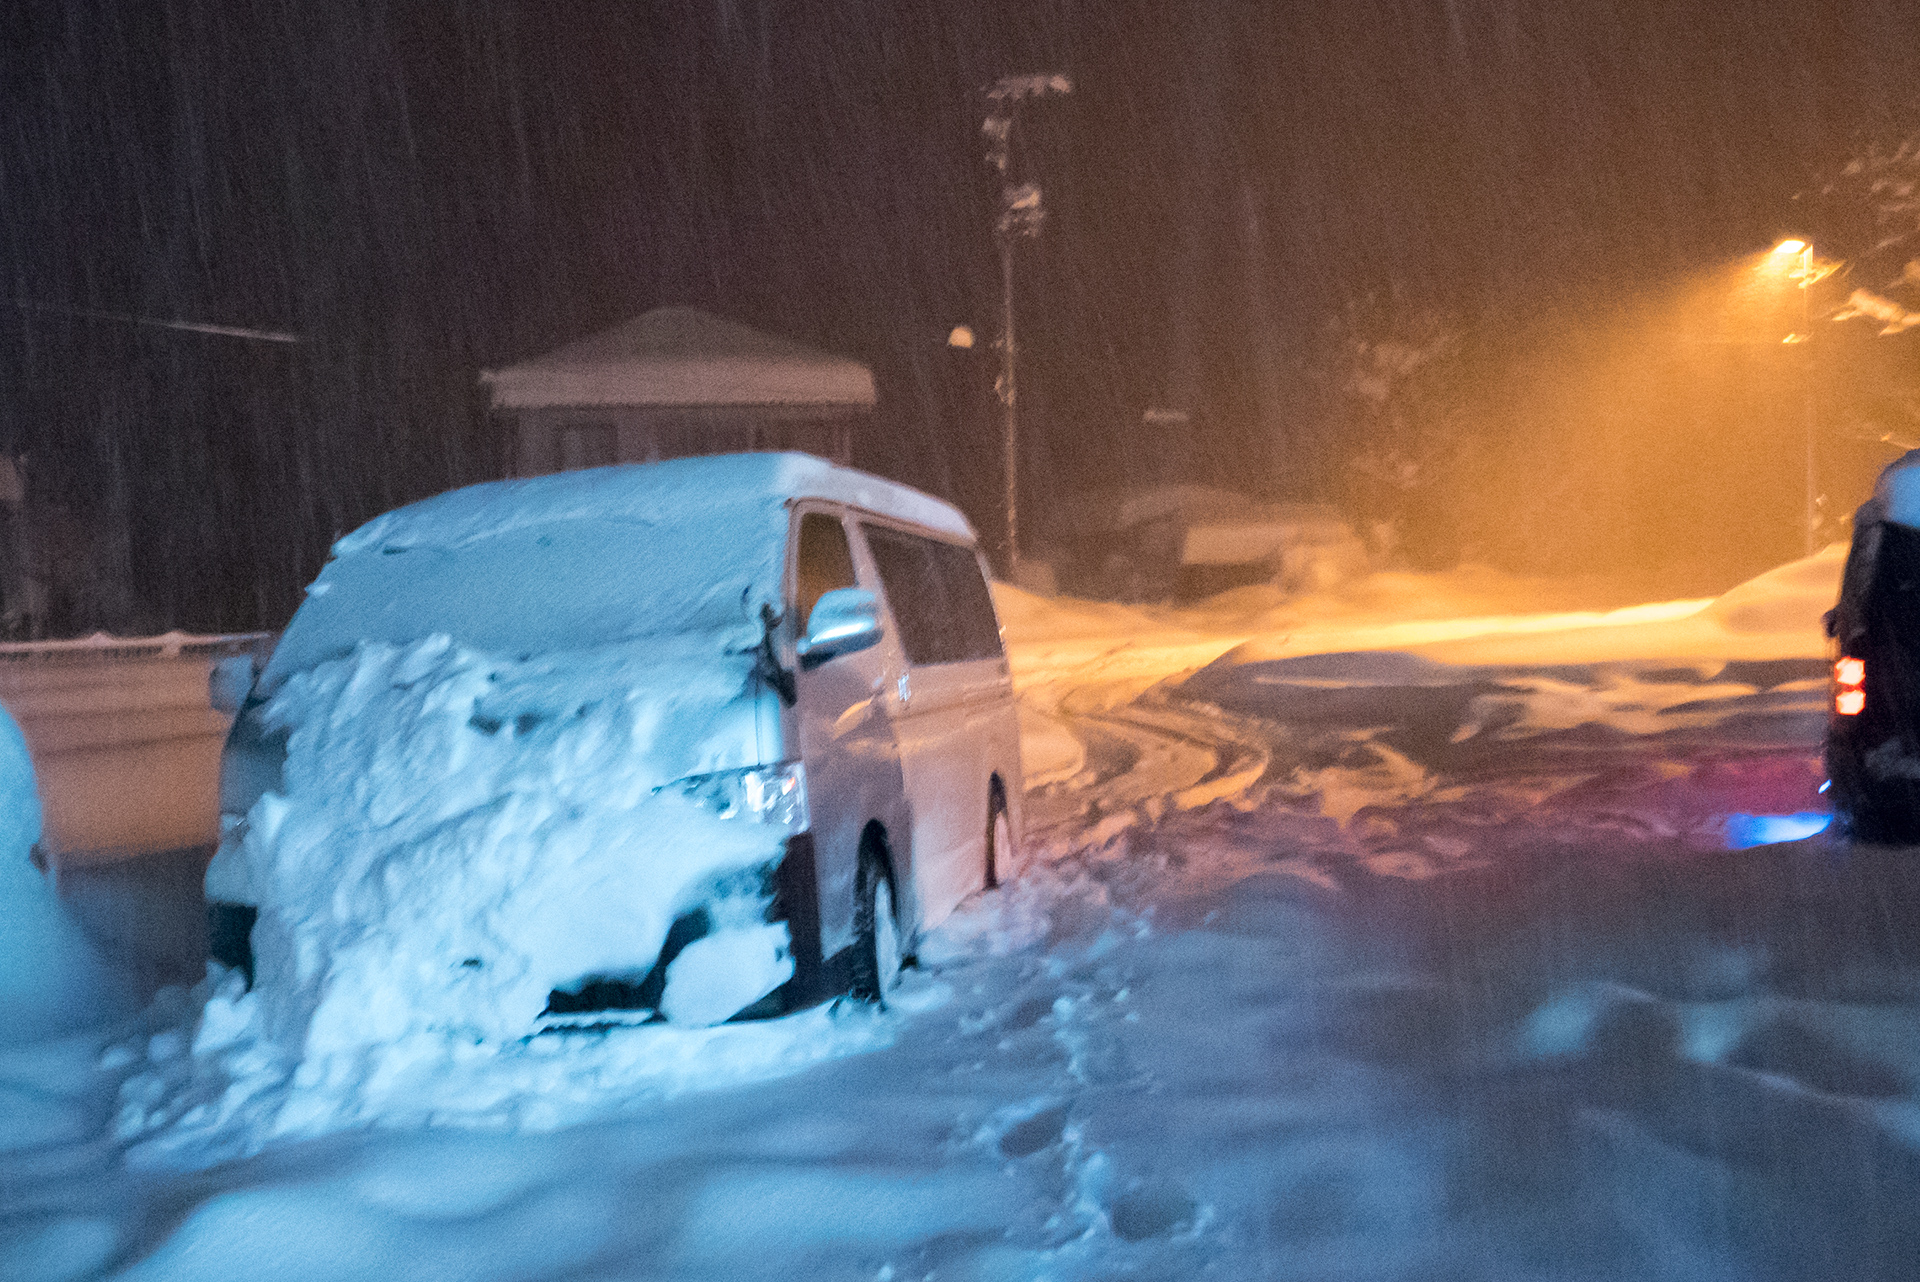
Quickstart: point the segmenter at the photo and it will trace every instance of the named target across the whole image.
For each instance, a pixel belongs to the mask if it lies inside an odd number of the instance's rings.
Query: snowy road
[[[1912,1104],[1920,1039],[1920,881],[1909,852],[1846,850],[1817,841],[1730,852],[1725,841],[1738,816],[1819,810],[1817,748],[1826,698],[1822,659],[1447,667],[1402,654],[1355,654],[1228,662],[1125,699],[1093,682],[1058,704],[1090,747],[1082,774],[1035,797],[1035,815],[1053,827],[1055,868],[1077,867],[1148,926],[1110,959],[1154,1029],[1122,1028],[1116,1042],[1150,1082],[1145,1100],[1186,1100],[1185,1117],[1161,1130],[1113,1098],[1109,1114],[1082,1101],[1103,1153],[1131,1155],[1144,1188],[1184,1190],[1217,1216],[1202,1257],[1229,1276],[1912,1277],[1920,1248],[1920,1114]]]
[[[188,1048],[189,1010],[156,1006],[143,1037],[90,1035],[0,1058],[8,1157],[0,1171],[0,1276],[11,1278],[1360,1278],[1903,1278],[1920,1256],[1920,872],[1909,854],[1805,843],[1727,851],[1727,815],[1813,807],[1822,692],[1818,658],[1460,664],[1383,652],[1273,658],[1225,633],[1015,648],[1044,781],[1029,794],[1028,865],[1011,885],[973,901],[928,943],[895,1012],[828,1011],[676,1041],[629,1029],[590,1045],[445,1063],[463,1109],[429,1117],[395,1107],[266,1134],[258,1114],[230,1111]],[[407,1100],[408,1083],[358,1083],[361,1099]]]

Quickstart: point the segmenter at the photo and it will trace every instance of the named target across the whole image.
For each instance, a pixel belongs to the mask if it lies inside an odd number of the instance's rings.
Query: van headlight
[[[657,791],[678,795],[704,807],[723,818],[740,819],[777,825],[799,833],[808,827],[804,765],[799,760],[688,776],[661,786]]]

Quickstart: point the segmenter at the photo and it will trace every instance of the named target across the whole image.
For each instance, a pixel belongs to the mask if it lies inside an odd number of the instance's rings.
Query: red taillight
[[[1864,686],[1865,674],[1864,659],[1845,655],[1833,664],[1833,704],[1835,713],[1842,716],[1855,716],[1863,711],[1865,700]]]

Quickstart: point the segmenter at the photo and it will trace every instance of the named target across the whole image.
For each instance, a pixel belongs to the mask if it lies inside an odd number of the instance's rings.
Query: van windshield
[[[650,635],[712,631],[720,648],[738,648],[758,638],[760,604],[778,609],[787,517],[783,503],[718,504],[699,516],[664,520],[579,518],[521,525],[448,548],[430,543],[361,546],[327,564],[282,637],[263,678],[269,692],[294,673],[348,653],[363,640],[404,643],[444,632],[468,648],[515,655],[577,650]]]

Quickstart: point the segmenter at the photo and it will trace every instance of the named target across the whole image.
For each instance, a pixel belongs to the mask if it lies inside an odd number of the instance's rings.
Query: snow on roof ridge
[[[332,555],[342,558],[376,546],[425,546],[452,548],[528,526],[592,519],[640,522],[678,519],[697,513],[717,513],[784,504],[794,499],[817,498],[836,501],[971,539],[974,533],[962,514],[946,502],[908,486],[804,454],[768,452],[702,456],[645,464],[628,464],[477,484],[424,499],[378,516],[335,542]]]
[[[492,388],[494,405],[506,408],[588,405],[794,404],[872,406],[876,399],[871,371],[863,364],[690,307],[662,307],[510,366],[481,372],[480,380]]]
[[[576,340],[483,377],[488,378],[529,366],[548,366],[600,361],[610,357],[639,353],[656,354],[774,356],[830,364],[848,363],[843,357],[691,307],[659,307],[613,327]]]

